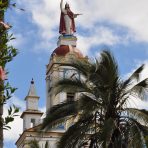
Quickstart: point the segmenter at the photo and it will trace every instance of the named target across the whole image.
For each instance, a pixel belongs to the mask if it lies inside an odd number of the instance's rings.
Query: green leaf
[[[15,108],[15,109],[14,113],[18,113],[19,112],[19,108]]]
[[[11,115],[12,111],[12,107],[10,105],[10,109],[8,109],[8,115]]]
[[[7,124],[15,120],[14,119],[14,118],[10,116],[6,117],[5,118],[5,123]]]

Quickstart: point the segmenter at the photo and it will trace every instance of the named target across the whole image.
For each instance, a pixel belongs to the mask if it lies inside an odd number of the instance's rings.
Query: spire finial
[[[36,89],[35,88],[34,79],[32,78],[30,86],[29,91],[27,96],[37,96]]]
[[[31,84],[34,84],[34,81],[32,77]]]

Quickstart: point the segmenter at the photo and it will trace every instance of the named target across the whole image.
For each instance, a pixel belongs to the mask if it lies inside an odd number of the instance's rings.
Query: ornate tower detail
[[[55,105],[66,100],[69,101],[70,101],[76,98],[77,96],[78,95],[74,93],[76,92],[63,92],[55,96],[54,93],[54,85],[57,81],[61,79],[75,77],[80,78],[80,75],[77,70],[69,66],[60,66],[61,63],[70,63],[76,59],[83,60],[87,60],[87,57],[84,57],[83,55],[77,47],[77,37],[73,35],[76,32],[75,19],[79,14],[74,14],[71,10],[69,4],[66,3],[64,8],[63,6],[63,0],[61,0],[60,6],[61,10],[61,15],[60,20],[59,31],[60,35],[57,44],[58,47],[55,49],[51,55],[49,63],[46,68],[47,68],[46,73],[46,92],[47,96],[46,103],[46,111],[54,105]]]
[[[32,79],[30,87],[28,94],[25,99],[26,103],[26,110],[22,113],[21,117],[23,120],[23,130],[29,129],[30,128],[34,126],[39,124],[40,122],[41,117],[43,114],[42,112],[38,110],[38,106],[39,96],[37,96],[34,83],[33,79]]]

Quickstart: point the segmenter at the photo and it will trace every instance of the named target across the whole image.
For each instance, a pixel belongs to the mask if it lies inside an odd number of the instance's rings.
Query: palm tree
[[[96,58],[95,62],[87,61],[81,61],[77,60],[72,63],[68,64],[61,64],[60,66],[64,65],[73,67],[79,71],[81,75],[81,79],[76,78],[70,79],[66,79],[60,80],[54,87],[55,95],[63,91],[68,92],[72,91],[73,92],[80,93],[79,98],[73,101],[66,101],[60,104],[54,106],[49,110],[45,119],[43,123],[43,129],[49,129],[53,127],[57,124],[65,122],[70,118],[76,117],[77,121],[72,125],[68,129],[64,134],[60,140],[58,144],[58,148],[80,148],[87,144],[91,148],[97,148],[101,147],[106,148],[143,148],[145,145],[144,135],[148,135],[148,111],[135,108],[130,108],[131,100],[138,99],[145,100],[147,97],[148,82],[148,78],[141,81],[139,81],[140,74],[144,68],[144,65],[140,66],[128,79],[124,81],[120,78],[117,64],[112,54],[108,51],[102,51],[98,60]]]

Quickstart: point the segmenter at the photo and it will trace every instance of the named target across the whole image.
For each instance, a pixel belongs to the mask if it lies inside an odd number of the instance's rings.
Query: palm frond
[[[134,86],[132,87],[130,91],[133,96],[138,96],[139,99],[143,100],[147,100],[148,92],[148,78],[147,78],[143,80]]]
[[[103,65],[101,66],[105,68],[107,73],[103,73],[107,76],[105,77],[108,78],[108,80],[114,82],[114,79],[115,81],[118,77],[118,67],[116,62],[110,51],[106,51],[108,50],[104,51],[101,53],[101,59],[100,64]]]
[[[93,112],[95,110],[100,108],[101,106],[102,108],[102,105],[100,101],[95,98],[95,99],[90,96],[86,95],[87,94],[82,94],[78,99],[78,104],[79,112],[81,109],[84,113],[86,111],[88,114]]]
[[[145,144],[144,136],[148,133],[148,127],[142,125],[137,121],[138,120],[129,115],[124,115],[126,116],[120,116],[120,127],[122,142],[124,142],[125,146],[126,147],[143,148]]]
[[[75,59],[75,61],[73,61],[70,63],[63,63],[58,66],[69,66],[74,68],[82,74],[80,75],[84,75],[82,76],[87,77],[91,70],[92,72],[92,69],[95,69],[95,67],[91,61],[87,60],[88,61],[84,60],[83,61],[81,60]]]
[[[102,125],[97,127],[98,126],[94,127],[96,130],[96,132],[92,134],[91,134],[88,136],[90,140],[89,140],[90,142],[89,148],[90,146],[90,148],[99,147],[105,147],[105,148],[109,146],[112,141],[112,136],[114,133],[116,128],[115,123],[113,120],[114,119],[109,118],[111,119],[106,120]]]
[[[76,148],[74,147],[78,146],[79,142],[80,141],[86,138],[84,137],[87,136],[87,132],[89,131],[90,127],[90,126],[92,123],[93,115],[89,115],[84,117],[83,115],[83,119],[81,118],[80,120],[70,127],[69,128],[64,134],[60,140],[58,144],[58,148]]]
[[[76,93],[83,92],[91,92],[91,89],[86,86],[88,85],[84,82],[77,80],[76,80],[65,79],[61,80],[55,84],[54,89],[54,94],[56,95],[61,92],[72,92]]]
[[[139,127],[138,124],[131,124],[129,130],[128,138],[129,136],[128,141],[128,145],[129,147],[142,148],[145,146],[144,134],[143,133]]]
[[[46,116],[43,121],[42,128],[43,129],[50,129],[54,126],[60,123],[63,123],[67,117],[74,115],[78,113],[77,106],[77,102],[73,101],[69,102],[67,102],[59,104],[53,107],[48,111]]]
[[[134,86],[137,87],[148,88],[148,78],[147,78],[143,80]]]
[[[120,122],[121,128],[123,126],[124,128],[127,124],[127,127],[130,127],[131,124],[135,124],[137,127],[138,125],[138,127],[146,136],[148,133],[148,127],[146,126],[145,126],[138,121],[136,117],[131,116],[130,114],[125,114],[127,115],[120,116]]]
[[[135,70],[133,74],[125,81],[125,84],[132,82],[134,80],[139,81],[139,79],[140,75],[143,70],[145,65],[143,63],[139,68]]]
[[[130,108],[126,108],[125,111],[127,111],[127,114],[131,117],[137,119],[137,121],[142,122],[140,123],[148,126],[148,111],[143,109]]]

